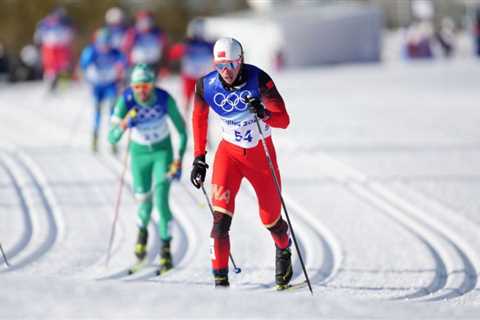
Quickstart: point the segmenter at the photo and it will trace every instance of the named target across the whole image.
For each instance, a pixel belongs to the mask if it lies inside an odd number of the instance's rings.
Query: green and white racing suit
[[[166,91],[159,88],[154,88],[151,97],[145,102],[140,101],[131,88],[127,88],[116,103],[112,117],[112,124],[108,138],[111,144],[117,144],[125,131],[119,125],[120,121],[134,108],[137,115],[132,119],[131,138],[129,145],[129,150],[131,157],[131,170],[135,197],[140,203],[138,211],[139,227],[146,228],[149,224],[154,202],[159,214],[158,230],[162,241],[168,241],[172,238],[168,227],[173,219],[169,204],[170,179],[166,176],[170,166],[173,162],[173,151],[167,119],[169,117],[179,134],[178,158],[181,162],[186,149],[187,137],[185,123],[178,109],[174,99]]]

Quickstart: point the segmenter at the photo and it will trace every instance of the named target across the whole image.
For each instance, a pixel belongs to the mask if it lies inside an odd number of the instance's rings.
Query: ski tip
[[[281,291],[298,289],[303,288],[307,285],[307,282],[305,280],[304,282],[296,283],[292,284],[280,285],[277,284],[275,287],[276,291]],[[313,295],[313,292],[312,293]]]
[[[293,285],[287,284],[289,285],[276,285],[275,289],[278,291],[282,291],[286,290],[293,287],[291,286]]]
[[[172,270],[174,268],[169,268],[167,269],[157,269],[155,273],[157,275],[155,276],[160,276],[165,274]]]

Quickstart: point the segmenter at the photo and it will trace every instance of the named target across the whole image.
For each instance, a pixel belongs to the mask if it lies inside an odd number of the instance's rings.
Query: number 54
[[[253,138],[252,136],[252,132],[251,130],[247,130],[243,136],[242,133],[243,132],[235,131],[234,130],[235,136],[235,141],[239,142],[243,140],[245,141],[252,142]]]

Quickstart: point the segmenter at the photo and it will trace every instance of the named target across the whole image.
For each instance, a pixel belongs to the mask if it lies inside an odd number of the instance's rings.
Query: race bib
[[[260,136],[254,115],[247,111],[241,113],[237,113],[235,117],[227,118],[220,116],[222,123],[222,137],[227,141],[238,146],[245,148],[252,148],[257,146]],[[271,128],[259,118],[259,124],[264,136],[267,137],[271,135]]]
[[[144,145],[150,145],[161,141],[169,135],[169,131],[166,119],[166,117],[162,117],[161,119],[157,119],[153,121],[146,122],[140,123],[136,126],[134,128],[132,132],[132,140],[137,143]]]

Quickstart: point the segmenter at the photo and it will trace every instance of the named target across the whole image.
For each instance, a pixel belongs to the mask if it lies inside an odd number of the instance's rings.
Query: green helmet
[[[130,77],[131,81],[130,81],[132,84],[137,83],[154,83],[155,81],[155,75],[152,69],[149,65],[145,64],[136,64],[133,69]]]

